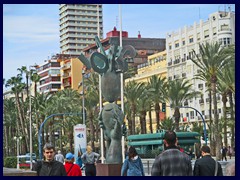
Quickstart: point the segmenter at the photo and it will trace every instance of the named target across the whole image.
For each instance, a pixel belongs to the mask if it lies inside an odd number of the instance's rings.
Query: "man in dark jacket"
[[[38,176],[65,176],[67,175],[64,167],[63,163],[62,163],[58,161],[54,160],[54,155],[55,149],[53,145],[48,143],[46,143],[43,149],[44,157],[44,161],[37,162],[33,167],[33,170],[36,171],[37,171]]]
[[[152,167],[151,174],[153,176],[192,176],[192,168],[191,161],[188,155],[180,151],[176,145],[177,145],[177,137],[175,132],[171,131],[167,131],[164,136],[164,143],[166,146],[166,148],[161,154],[157,156],[154,162]]]
[[[194,176],[214,176],[215,174],[215,167],[218,167],[217,168],[217,176],[223,176],[222,168],[220,163],[218,161],[216,166],[216,161],[212,158],[210,154],[210,150],[209,146],[204,145],[201,149],[202,157],[202,158],[196,160],[194,167]]]

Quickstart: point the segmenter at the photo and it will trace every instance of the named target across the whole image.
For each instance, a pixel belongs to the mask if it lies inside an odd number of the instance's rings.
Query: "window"
[[[208,38],[209,36],[209,30],[205,30],[204,33],[204,38]]]
[[[200,33],[197,33],[197,39],[199,42],[201,38],[200,37]]]
[[[185,44],[185,40],[183,40],[182,43],[183,47]]]
[[[216,33],[217,31],[215,26],[213,29],[213,35],[214,35],[218,34]]]
[[[190,111],[190,119],[194,119],[194,111]]]
[[[189,43],[193,43],[193,37],[192,36],[189,40]]]

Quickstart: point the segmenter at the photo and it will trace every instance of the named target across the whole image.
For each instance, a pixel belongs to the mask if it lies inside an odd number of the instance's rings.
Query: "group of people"
[[[210,154],[210,150],[209,146],[205,145],[201,146],[201,154],[202,158],[198,158],[195,162],[194,168],[192,170],[191,156],[185,153],[180,151],[178,144],[176,133],[173,131],[167,131],[164,136],[165,150],[160,154],[156,158],[152,166],[151,172],[151,176],[223,176],[222,168],[220,163],[212,158]],[[33,166],[33,170],[35,170],[39,176],[82,176],[81,168],[78,164],[74,164],[74,155],[71,153],[67,153],[65,157],[61,154],[61,151],[58,151],[58,155],[54,156],[55,150],[54,146],[48,143],[43,147],[44,161],[38,162]],[[126,158],[122,166],[121,171],[121,176],[145,176],[143,165],[142,161],[136,150],[133,146],[130,146],[126,154]],[[93,152],[91,146],[87,146],[87,151],[81,155],[81,159],[85,166],[85,176],[96,176],[96,163],[99,159],[100,155],[97,153]],[[235,175],[235,164],[230,163],[227,167],[225,171],[231,175]],[[62,163],[64,159],[65,163]]]
[[[209,146],[203,145],[200,150],[202,158],[198,158],[195,162],[194,168],[192,169],[191,157],[191,153],[187,154],[179,150],[178,143],[176,133],[173,131],[167,131],[164,136],[164,143],[166,148],[161,154],[157,156],[152,166],[151,172],[151,176],[223,176],[223,173],[221,165],[218,161],[216,161],[211,157],[210,150]],[[128,156],[125,160],[122,167],[121,171],[121,175],[134,176],[144,176],[143,164],[134,147],[129,148]],[[227,175],[235,175],[235,162],[227,167],[229,169],[226,169]]]
[[[233,150],[231,146],[228,146],[228,148],[224,146],[223,146],[220,151],[222,156],[222,162],[223,160],[227,161],[227,154],[229,157],[229,159],[231,159],[233,152]]]
[[[55,154],[55,148],[52,144],[48,143],[46,143],[43,149],[44,160],[43,161],[39,161],[33,166],[33,170],[36,171],[38,176],[82,176],[81,165],[78,163],[75,164],[74,161],[75,160],[74,155],[70,152],[66,154],[65,159],[64,157],[61,153],[60,149],[56,155]],[[95,166],[100,156],[98,153],[93,152],[91,146],[87,146],[87,151],[80,156],[81,160],[85,165],[85,175],[88,176],[96,176],[96,168]]]

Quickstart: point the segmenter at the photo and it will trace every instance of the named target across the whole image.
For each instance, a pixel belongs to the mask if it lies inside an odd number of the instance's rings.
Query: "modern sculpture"
[[[127,60],[135,57],[136,53],[135,48],[129,45],[122,47],[118,46],[119,44],[119,39],[111,39],[110,43],[111,45],[108,55],[106,54],[98,37],[96,35],[95,39],[97,47],[99,48],[101,53],[97,52],[93,52],[90,57],[90,62],[82,53],[79,57],[80,61],[85,65],[87,69],[92,69],[101,75],[101,86],[102,94],[105,100],[109,102],[109,104],[105,105],[100,113],[99,118],[99,125],[103,130],[105,138],[107,142],[106,153],[106,163],[113,164],[122,164],[122,158],[121,139],[123,132],[122,126],[124,119],[124,115],[120,107],[116,104],[114,102],[118,100],[121,91],[120,88],[120,73],[126,72],[128,69],[128,65]]]

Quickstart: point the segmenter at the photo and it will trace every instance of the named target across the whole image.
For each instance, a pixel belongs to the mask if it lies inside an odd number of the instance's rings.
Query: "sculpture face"
[[[101,83],[102,94],[105,100],[109,102],[113,102],[117,100],[120,95],[120,78],[119,74],[116,73],[111,71],[110,73],[109,71],[103,74]]]

